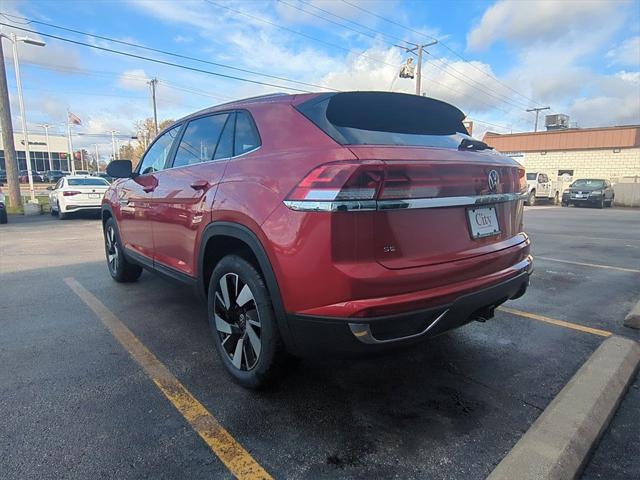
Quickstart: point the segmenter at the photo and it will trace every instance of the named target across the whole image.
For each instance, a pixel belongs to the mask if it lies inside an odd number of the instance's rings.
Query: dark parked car
[[[106,171],[115,178],[102,201],[102,215],[108,271],[116,282],[137,281],[143,267],[185,282],[206,298],[214,345],[225,368],[236,381],[247,387],[260,387],[275,377],[290,353],[294,356],[365,352],[411,344],[477,320],[492,318],[496,306],[525,294],[533,267],[529,237],[523,232],[523,203],[527,188],[524,169],[513,159],[466,135],[463,113],[452,105],[427,97],[385,92],[343,92],[259,97],[222,105],[182,118],[162,132],[150,146],[133,172],[130,160],[112,160]]]
[[[46,182],[53,183],[55,183],[61,178],[66,175],[60,170],[49,170],[44,174],[44,178]]]
[[[43,183],[44,179],[42,175],[38,172],[34,170],[32,170],[32,178],[34,183]],[[19,175],[19,182],[22,183],[27,183],[29,182],[28,175],[28,171],[26,170],[20,170]]]
[[[595,206],[599,208],[612,207],[614,200],[614,191],[610,181],[602,179],[578,179],[571,184],[568,189],[564,190],[562,197],[562,206],[577,205],[586,205]]]
[[[0,188],[0,224],[6,224],[8,220],[8,217],[6,207],[5,198],[6,198],[1,187]]]

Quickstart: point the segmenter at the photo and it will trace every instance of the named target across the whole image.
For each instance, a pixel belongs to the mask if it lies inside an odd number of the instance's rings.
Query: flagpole
[[[71,162],[71,165],[70,170],[73,175],[75,175],[75,164],[73,156],[73,147],[71,130],[70,123],[70,112],[71,111],[67,110],[67,118],[68,140],[68,145],[70,152],[70,153],[68,161],[68,169],[69,167],[69,158]]]

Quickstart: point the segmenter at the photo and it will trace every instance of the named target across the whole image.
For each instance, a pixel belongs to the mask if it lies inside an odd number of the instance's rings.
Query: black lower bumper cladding
[[[530,272],[522,272],[512,278],[482,290],[461,296],[452,303],[420,311],[380,317],[362,318],[326,318],[302,315],[289,314],[288,319],[289,325],[294,337],[293,353],[302,356],[317,356],[329,353],[342,354],[346,355],[379,351],[399,346],[412,344],[462,326],[474,320],[485,320],[491,317],[495,308],[509,299],[514,299],[523,295],[528,287]]]

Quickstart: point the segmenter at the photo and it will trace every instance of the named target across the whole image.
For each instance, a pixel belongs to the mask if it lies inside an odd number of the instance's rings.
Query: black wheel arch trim
[[[197,267],[197,280],[200,293],[206,297],[204,286],[209,279],[203,279],[206,246],[211,238],[218,236],[233,237],[245,243],[251,250],[258,262],[271,298],[277,323],[282,339],[290,351],[295,347],[292,333],[288,323],[288,318],[285,310],[277,280],[270,261],[265,249],[256,234],[245,226],[237,223],[224,221],[215,221],[206,226],[201,236]]]

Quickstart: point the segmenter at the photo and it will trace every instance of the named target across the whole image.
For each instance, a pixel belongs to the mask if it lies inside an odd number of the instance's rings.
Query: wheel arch
[[[292,346],[292,337],[287,322],[287,317],[276,277],[268,256],[264,247],[256,234],[245,226],[234,222],[217,221],[208,225],[203,231],[201,238],[198,259],[198,270],[197,277],[198,293],[206,299],[211,274],[217,262],[225,256],[231,254],[238,254],[257,268],[262,275],[270,295],[281,336],[287,347]]]

